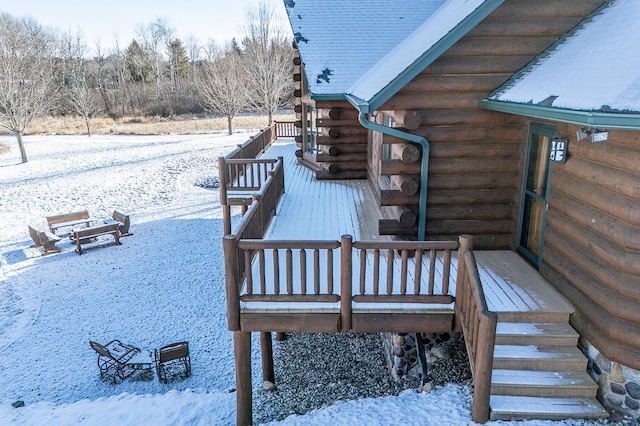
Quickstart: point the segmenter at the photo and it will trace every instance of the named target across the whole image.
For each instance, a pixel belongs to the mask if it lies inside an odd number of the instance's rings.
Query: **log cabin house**
[[[531,265],[527,278],[545,281],[572,305],[567,320],[579,335],[578,346],[587,357],[589,374],[598,384],[598,399],[604,404],[640,415],[640,83],[640,51],[634,41],[639,39],[640,6],[633,0],[438,0],[418,2],[369,1],[365,8],[357,1],[284,0],[298,51],[295,64],[298,161],[314,171],[316,180],[367,180],[381,212],[376,233],[394,240],[389,247],[414,249],[422,242],[446,244],[421,249],[449,253],[446,242],[457,241],[457,285],[453,318],[434,323],[434,316],[416,316],[420,329],[400,327],[393,316],[358,316],[351,306],[338,314],[337,329],[360,331],[408,331],[437,332],[465,328],[463,298],[464,269],[476,259],[466,256],[466,235],[473,235],[473,251],[478,251],[479,287],[486,287],[480,252],[519,257]],[[571,415],[554,414],[553,403],[560,396],[580,395],[576,388],[547,393],[537,386],[535,374],[544,382],[544,370],[524,378],[526,390],[501,390],[499,363],[511,375],[534,368],[522,345],[522,362],[507,366],[500,358],[498,344],[509,341],[499,330],[519,327],[528,320],[498,313],[498,333],[492,337],[472,329],[467,345],[477,386],[487,386],[486,400],[474,398],[474,421],[507,418],[565,418]],[[229,327],[235,334],[237,368],[247,367],[238,350],[247,349],[247,337],[241,331],[289,331],[291,327],[250,328],[250,318],[234,311]],[[542,333],[541,344],[555,347],[555,337],[539,330],[558,326],[548,316],[530,317],[533,334]],[[538,397],[547,398],[540,414],[514,415],[514,406]],[[479,341],[496,349],[487,359],[477,359]],[[320,331],[304,325],[304,317],[282,317],[299,324],[295,331]],[[332,247],[342,253],[353,244],[344,240]],[[251,423],[241,412],[240,394],[238,423]],[[258,250],[258,244],[244,243],[245,249]],[[489,375],[488,384],[480,385],[479,377]],[[486,405],[487,412],[476,412],[476,405]],[[228,271],[239,267],[226,259]],[[386,321],[387,327],[364,325]],[[227,289],[238,285],[227,278]],[[587,413],[575,411],[576,417],[588,417]],[[501,394],[514,399],[498,400]],[[237,245],[224,253],[237,252]]]

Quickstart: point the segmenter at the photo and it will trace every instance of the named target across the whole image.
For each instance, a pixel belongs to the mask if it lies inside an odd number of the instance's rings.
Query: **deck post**
[[[255,212],[254,219],[259,227],[260,227],[259,231],[259,235],[264,235],[266,226],[264,222],[264,208],[262,204],[262,196],[257,194],[253,194],[252,197],[252,204],[258,201],[259,207]]]
[[[233,331],[234,345],[234,354],[236,373],[236,384],[237,426],[247,426],[252,424],[252,392],[251,369],[251,332]]]
[[[218,169],[219,193],[220,203],[223,207],[223,220],[224,234],[222,235],[227,235],[231,233],[231,221],[230,206],[228,205],[227,194],[227,182],[228,178],[227,173],[227,169],[224,157],[218,157]]]
[[[462,293],[464,285],[463,284],[466,278],[466,269],[464,257],[465,253],[473,249],[473,236],[469,235],[461,235],[459,238],[459,244],[457,256],[457,267],[455,303],[454,304],[454,330],[458,331],[462,331],[462,315],[461,310],[463,306],[462,302],[463,298],[463,294]]]
[[[225,235],[223,238],[223,246],[225,270],[226,295],[227,301],[227,315],[228,329],[232,331],[240,330],[240,308],[239,279],[238,273],[239,271],[237,242],[235,235]]]
[[[483,312],[479,327],[475,366],[475,370],[473,375],[474,385],[474,389],[472,409],[472,418],[474,422],[481,423],[485,423],[489,420],[490,414],[490,398],[492,379],[494,350],[495,344],[497,320],[497,314],[493,312]]]
[[[341,278],[340,282],[341,288],[340,293],[341,327],[342,331],[346,331],[351,330],[352,326],[352,253],[353,239],[351,235],[343,235],[341,238]]]
[[[276,335],[276,340],[279,341],[285,341],[286,339],[286,333],[284,332],[277,332]]]
[[[227,205],[227,183],[228,185],[227,169],[224,157],[218,157],[218,172],[219,176],[218,178],[220,191],[220,203],[223,205]]]
[[[271,332],[260,332],[260,336],[261,354],[262,364],[263,382],[268,381],[275,384],[275,378],[273,358],[272,337]]]

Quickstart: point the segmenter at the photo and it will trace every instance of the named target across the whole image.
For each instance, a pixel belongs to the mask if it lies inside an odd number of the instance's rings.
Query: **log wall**
[[[363,179],[367,177],[367,149],[368,131],[359,124],[357,111],[348,101],[316,101],[316,107],[317,113],[316,126],[321,134],[315,139],[321,151],[316,156],[316,163],[322,168],[316,172],[317,179]]]
[[[608,358],[635,369],[640,368],[640,132],[609,131],[609,141],[602,143],[592,143],[589,138],[577,143],[575,136],[578,126],[559,124],[559,137],[570,139],[568,157],[566,164],[554,164],[553,169],[546,231],[544,236],[543,263],[540,268],[541,274],[558,288],[576,307],[578,311],[571,320],[573,326]]]
[[[460,234],[473,234],[476,249],[501,249],[514,248],[522,177],[521,173],[528,129],[526,119],[480,109],[478,103],[537,55],[601,4],[603,0],[538,0],[534,2],[523,0],[507,0],[500,7],[416,77],[381,107],[381,111],[404,111],[409,123],[416,123],[415,116],[405,112],[418,113],[419,127],[407,131],[424,136],[430,144],[426,239],[451,239]],[[420,173],[420,161],[408,162],[400,157],[400,153],[409,154],[405,151],[392,150],[392,159],[385,161],[376,158],[383,143],[398,143],[381,136],[373,135],[370,180],[378,183],[378,193],[386,219],[380,222],[380,233],[400,235],[416,235],[417,228],[407,218],[407,211],[417,212],[419,195],[403,193],[398,177],[408,177],[415,181]],[[391,176],[390,182],[380,177]]]

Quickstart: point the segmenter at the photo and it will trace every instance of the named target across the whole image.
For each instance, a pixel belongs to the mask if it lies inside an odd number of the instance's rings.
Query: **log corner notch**
[[[387,110],[385,111],[380,111],[384,114],[392,117],[395,123],[393,127],[399,127],[404,128],[408,130],[415,130],[419,128],[422,124],[422,118],[419,111],[413,110]]]

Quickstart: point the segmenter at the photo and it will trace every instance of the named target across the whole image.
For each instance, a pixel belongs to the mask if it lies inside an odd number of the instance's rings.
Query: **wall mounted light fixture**
[[[591,129],[588,127],[583,127],[576,132],[576,135],[577,141],[581,141],[583,140],[590,135],[591,135]]]
[[[576,135],[577,141],[581,141],[585,139],[590,136],[593,143],[599,143],[604,142],[608,140],[608,130],[600,129],[592,129],[589,127],[584,127],[576,131]]]
[[[608,140],[608,132],[607,130],[599,129],[595,129],[591,134],[592,142],[595,143],[599,143],[604,142]]]

